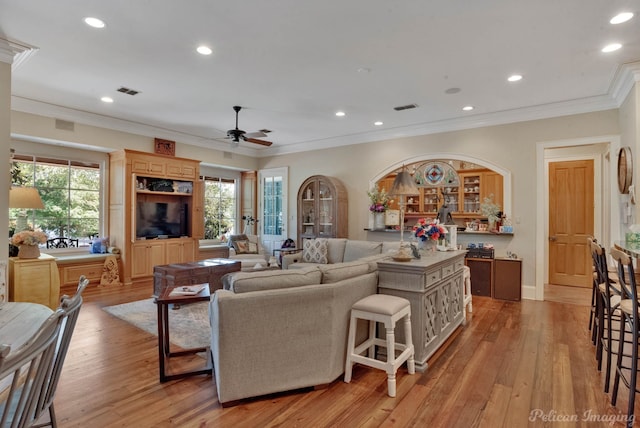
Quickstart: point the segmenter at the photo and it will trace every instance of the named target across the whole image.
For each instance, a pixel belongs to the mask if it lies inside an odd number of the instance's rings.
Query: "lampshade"
[[[20,208],[24,209],[28,208],[35,209],[43,209],[44,205],[40,196],[36,188],[32,187],[13,187],[10,189],[9,202],[9,208]]]
[[[390,195],[404,196],[409,195],[414,195],[419,193],[418,189],[413,178],[407,170],[403,167],[402,171],[398,174],[394,180],[391,190],[389,192]]]

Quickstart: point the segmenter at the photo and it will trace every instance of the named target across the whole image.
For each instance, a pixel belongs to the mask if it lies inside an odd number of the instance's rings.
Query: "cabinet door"
[[[190,216],[191,230],[191,236],[196,239],[204,239],[204,181],[199,180],[193,182],[192,211]]]
[[[470,268],[471,277],[472,295],[485,296],[491,297],[492,293],[493,277],[493,259],[466,258],[465,261],[466,265]]]
[[[166,255],[164,264],[183,263],[194,261],[195,244],[193,239],[180,239],[178,240],[171,240],[166,242]]]
[[[300,199],[299,217],[299,225],[300,231],[299,236],[302,238],[315,238],[318,233],[316,226],[316,220],[315,218],[317,210],[315,196],[317,192],[317,181],[311,181],[305,185],[302,191]]]
[[[318,231],[317,236],[329,238],[335,236],[334,225],[335,211],[335,199],[331,188],[328,183],[321,179],[318,179],[318,187],[317,204],[318,210],[315,227],[316,227]]]
[[[439,347],[441,327],[438,307],[438,288],[436,287],[422,296],[423,302],[422,306],[424,309],[423,326],[423,337],[424,341],[423,346],[423,351],[420,356],[429,355]]]
[[[480,205],[482,201],[480,197],[481,195],[480,191],[481,183],[481,173],[461,173],[459,175],[461,183],[459,199],[459,210],[466,214],[480,214]]]
[[[131,274],[133,278],[145,276],[151,276],[153,273],[153,267],[157,265],[163,265],[165,258],[165,244],[160,241],[144,241],[140,242],[136,242],[132,247]]]
[[[480,188],[481,192],[480,197],[482,202],[484,202],[484,198],[492,197],[493,202],[500,206],[501,209],[503,209],[503,176],[497,173],[493,172],[483,172],[481,180],[481,186]]]
[[[177,162],[167,162],[166,175],[168,176],[177,177],[185,179],[196,179],[196,167],[190,164]]]
[[[166,162],[164,159],[155,159],[152,157],[136,156],[131,158],[132,170],[133,173],[150,173],[158,175],[164,175]]]
[[[422,188],[422,206],[421,211],[426,214],[436,214],[438,210],[440,203],[438,199],[438,189],[434,188]]]

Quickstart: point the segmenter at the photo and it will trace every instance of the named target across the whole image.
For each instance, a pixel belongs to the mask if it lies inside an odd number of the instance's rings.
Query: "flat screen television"
[[[188,235],[188,218],[187,214],[188,204],[173,202],[138,202],[137,206],[136,223],[136,237],[150,239],[160,237],[174,238]]]

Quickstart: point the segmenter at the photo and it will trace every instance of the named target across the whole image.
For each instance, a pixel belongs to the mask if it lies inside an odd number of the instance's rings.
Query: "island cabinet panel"
[[[378,262],[379,280],[378,292],[405,298],[410,301],[411,309],[412,339],[415,349],[416,370],[426,371],[428,358],[431,357],[464,320],[463,313],[463,272],[465,251],[440,252],[408,262],[397,262],[390,260]],[[401,343],[404,339],[404,330],[396,328],[395,333]]]

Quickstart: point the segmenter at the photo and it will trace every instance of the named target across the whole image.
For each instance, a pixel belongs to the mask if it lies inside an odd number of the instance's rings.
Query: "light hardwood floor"
[[[459,329],[446,348],[432,359],[426,372],[409,375],[404,367],[398,371],[397,398],[387,397],[386,376],[383,372],[356,365],[350,385],[337,380],[324,389],[297,391],[244,401],[233,407],[222,409],[217,401],[212,377],[201,376],[160,384],[158,380],[157,341],[155,337],[107,314],[101,307],[150,297],[150,286],[123,288],[88,288],[54,403],[60,427],[168,427],[271,427],[275,426],[322,427],[328,426],[347,427],[409,426],[430,427],[623,426],[620,421],[612,425],[608,422],[626,409],[627,391],[621,388],[617,409],[610,405],[610,396],[602,392],[603,375],[596,370],[595,354],[588,330],[589,300],[580,304],[530,301],[510,302],[474,297],[473,314],[465,327]],[[531,411],[540,408],[540,417],[530,422]],[[585,412],[602,420],[598,422],[585,421]],[[563,424],[567,417],[578,421]]]

